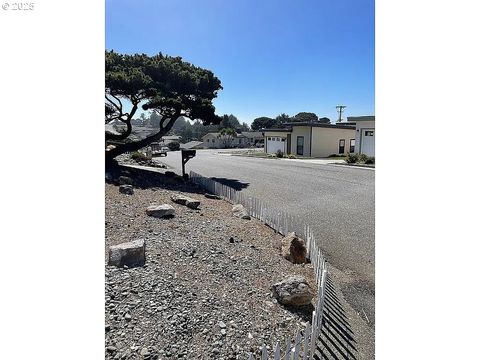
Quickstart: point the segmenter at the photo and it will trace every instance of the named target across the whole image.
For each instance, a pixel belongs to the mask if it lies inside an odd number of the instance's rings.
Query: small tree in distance
[[[230,148],[236,135],[236,133],[235,129],[231,128],[224,128],[220,130],[218,137],[223,144],[225,148]]]

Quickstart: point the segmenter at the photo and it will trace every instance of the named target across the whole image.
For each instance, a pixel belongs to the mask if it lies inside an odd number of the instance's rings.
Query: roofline
[[[357,116],[347,117],[347,121],[353,121],[351,122],[360,121],[375,121],[375,117],[374,115],[371,115],[367,116]]]
[[[326,128],[339,129],[355,129],[354,125],[348,126],[340,126],[333,124],[316,123],[306,122],[299,122],[295,123],[287,123],[284,125],[288,125],[293,127],[296,126],[318,127]]]
[[[290,132],[293,130],[290,128],[277,129],[275,128],[272,128],[268,129],[262,129],[261,131],[262,133],[267,132]]]

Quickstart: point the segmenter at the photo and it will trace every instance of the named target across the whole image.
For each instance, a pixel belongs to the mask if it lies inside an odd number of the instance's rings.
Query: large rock
[[[109,251],[109,257],[108,264],[119,267],[128,266],[141,266],[145,264],[145,241],[142,239],[124,243],[118,245],[110,246]]]
[[[174,207],[168,204],[163,204],[161,205],[153,205],[149,206],[146,210],[146,214],[153,217],[161,218],[166,217],[170,217],[175,215],[175,211]]]
[[[172,201],[179,204],[184,205],[192,209],[197,209],[200,204],[200,201],[180,194],[174,194],[170,197]]]
[[[273,294],[279,303],[286,305],[297,306],[302,306],[310,304],[314,296],[314,294],[311,288],[303,276],[292,276],[272,286]]]
[[[307,252],[304,240],[298,237],[294,231],[282,239],[282,256],[286,259],[295,264],[301,264],[306,262]]]
[[[239,217],[243,219],[250,220],[251,218],[244,206],[240,204],[237,204],[232,207],[232,211],[234,216]]]
[[[134,191],[132,185],[120,185],[119,190],[119,192],[125,194],[129,195],[133,195],[134,193]]]

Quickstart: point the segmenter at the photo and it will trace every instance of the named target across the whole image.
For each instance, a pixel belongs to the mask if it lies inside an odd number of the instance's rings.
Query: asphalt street
[[[215,178],[224,183],[248,193],[253,196],[263,200],[272,207],[285,210],[295,215],[303,216],[312,227],[330,263],[356,280],[344,290],[344,295],[353,308],[359,312],[363,311],[369,319],[370,325],[374,327],[374,305],[375,287],[374,283],[375,261],[374,221],[375,217],[375,170],[324,164],[234,156],[219,154],[217,150],[197,150],[196,157],[190,160],[186,166],[187,172],[192,170],[204,176]],[[181,174],[181,152],[169,152],[168,156],[158,159]]]

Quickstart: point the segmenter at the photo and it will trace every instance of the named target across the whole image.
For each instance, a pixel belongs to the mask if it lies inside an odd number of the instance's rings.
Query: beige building
[[[285,129],[267,129],[263,130],[265,141],[265,152],[274,154],[279,150],[286,154],[291,154],[302,157],[327,157],[333,154],[346,154],[355,151],[355,127],[346,125],[339,126],[330,124],[314,123],[289,123]]]

